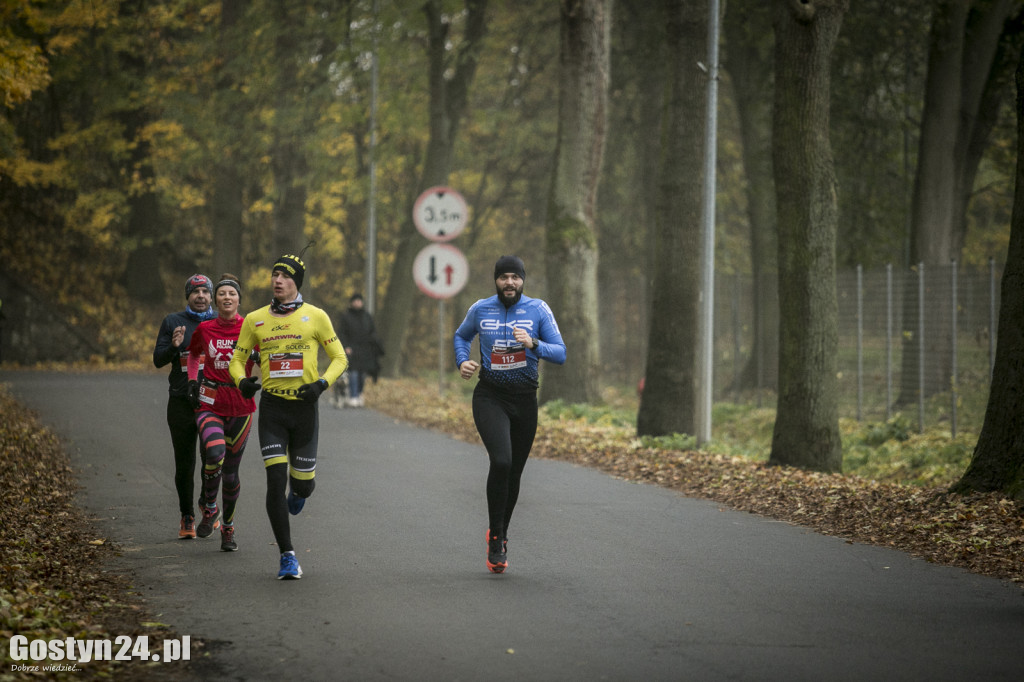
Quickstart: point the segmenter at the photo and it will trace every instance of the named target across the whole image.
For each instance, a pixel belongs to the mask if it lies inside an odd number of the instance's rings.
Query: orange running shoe
[[[194,539],[196,536],[194,521],[194,516],[190,514],[184,514],[181,518],[179,533],[179,539]]]
[[[493,573],[503,573],[508,565],[505,544],[502,538],[497,535],[492,535],[489,528],[486,536],[488,548],[486,563],[489,570]]]

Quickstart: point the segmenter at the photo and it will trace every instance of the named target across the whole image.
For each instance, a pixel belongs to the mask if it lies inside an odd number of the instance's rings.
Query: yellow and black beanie
[[[302,260],[297,255],[283,255],[276,260],[271,272],[280,270],[290,276],[295,282],[297,288],[301,289],[303,281],[305,266]]]

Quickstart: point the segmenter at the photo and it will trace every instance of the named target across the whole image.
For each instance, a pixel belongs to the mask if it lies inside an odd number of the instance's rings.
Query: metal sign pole
[[[439,395],[443,398],[445,389],[444,374],[445,361],[444,344],[444,299],[438,299],[438,371]]]
[[[718,81],[719,77],[719,0],[712,0],[709,4],[708,49],[708,72],[703,206],[703,259],[702,275],[703,285],[701,345],[701,358],[698,363],[702,370],[699,382],[702,396],[697,409],[698,419],[696,425],[698,446],[711,440],[712,426],[714,337],[715,215]]]
[[[371,91],[369,158],[369,182],[368,209],[365,301],[367,311],[373,316],[376,312],[376,299],[377,277],[376,267],[377,251],[376,238],[377,234],[376,217],[376,156],[377,134],[378,64],[378,38],[379,0],[375,0],[373,8]]]

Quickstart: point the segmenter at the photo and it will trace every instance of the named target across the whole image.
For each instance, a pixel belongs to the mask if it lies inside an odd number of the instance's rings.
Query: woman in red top
[[[188,366],[189,398],[196,413],[200,445],[204,453],[202,521],[196,526],[196,535],[204,539],[220,526],[223,551],[236,551],[233,517],[240,490],[239,468],[256,406],[252,398],[246,399],[231,381],[228,368],[243,320],[238,311],[241,293],[237,277],[225,272],[214,288],[214,300],[218,316],[199,325],[191,337]],[[216,497],[223,487],[223,525]],[[250,373],[253,363],[251,359],[246,367],[246,375]]]

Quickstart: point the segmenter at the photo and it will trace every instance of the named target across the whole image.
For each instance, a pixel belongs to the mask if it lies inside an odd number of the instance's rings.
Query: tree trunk
[[[836,262],[837,192],[829,134],[830,74],[831,56],[848,0],[775,0],[775,81],[773,151],[779,234],[779,269],[780,337],[778,406],[769,463],[830,472],[841,471],[842,457],[837,394],[838,307],[836,293]]]
[[[1002,103],[1012,85],[1013,76],[1024,42],[1024,11],[1018,0],[1004,0],[990,8],[987,13],[971,15],[976,19],[968,24],[964,64],[964,89],[961,122],[962,154],[958,154],[957,162],[959,166],[957,174],[958,190],[955,198],[954,217],[956,221],[953,241],[956,258],[962,251],[967,232],[967,213],[980,163],[989,143],[990,133],[998,121]],[[1007,7],[1019,6],[1008,19]]]
[[[384,300],[377,318],[378,326],[385,350],[381,370],[382,375],[393,377],[401,373],[409,321],[418,296],[412,275],[412,268],[416,255],[428,242],[417,231],[412,219],[412,207],[419,194],[432,186],[447,185],[459,123],[465,113],[469,88],[475,75],[481,43],[486,33],[486,0],[466,0],[467,19],[465,33],[453,66],[446,58],[449,38],[448,23],[443,18],[441,0],[428,0],[423,7],[427,17],[430,96],[429,115],[430,134],[422,178],[414,195],[406,198],[406,218],[399,231],[397,247]],[[454,68],[454,75],[448,80],[444,74],[448,68]]]
[[[274,259],[283,254],[298,254],[307,244],[304,233],[305,221],[306,186],[304,181],[306,176],[306,163],[304,155],[297,140],[289,139],[291,135],[287,133],[284,138],[277,140],[273,148],[271,165],[273,170],[275,196],[273,250],[270,259]],[[310,279],[306,279],[304,284],[309,284]]]
[[[244,234],[243,211],[244,213],[242,181],[235,166],[229,163],[223,163],[218,165],[213,191],[212,205],[213,219],[213,248],[212,259],[213,269],[209,276],[216,277],[226,272],[242,277],[242,246]]]
[[[617,282],[615,287],[603,287],[600,293],[601,347],[601,374],[603,382],[634,387],[645,371],[647,337],[636,331],[649,328],[650,294],[654,270],[654,227],[661,153],[660,126],[664,105],[667,43],[664,2],[652,3],[648,0],[615,0],[612,32],[610,101],[606,161],[599,191],[597,221],[599,232],[599,282]]]
[[[297,255],[307,244],[305,237],[305,217],[307,161],[301,138],[306,104],[302,94],[308,85],[300,82],[298,64],[301,59],[301,37],[304,33],[302,13],[284,2],[274,2],[273,9],[276,33],[274,43],[275,56],[279,69],[275,76],[273,134],[270,165],[273,176],[274,198],[272,250],[266,257],[269,262],[283,254]],[[304,280],[305,293],[310,292],[313,269]]]
[[[143,104],[136,104],[116,115],[125,130],[125,139],[131,146],[130,161],[123,170],[125,177],[130,178],[127,227],[128,242],[135,245],[128,254],[122,282],[135,299],[149,303],[157,303],[165,300],[166,290],[162,277],[161,264],[165,262],[164,253],[166,227],[163,223],[158,198],[155,192],[155,175],[150,154],[150,142],[139,135],[154,116],[142,108]],[[126,78],[139,82],[145,81],[150,76],[146,58],[128,51],[118,52],[118,60]],[[139,7],[127,3],[119,9],[123,17],[139,11]]]
[[[923,262],[927,265],[947,265],[952,255],[952,219],[954,192],[955,149],[957,145],[962,88],[961,76],[963,63],[965,26],[970,4],[969,0],[945,0],[936,6],[931,33],[927,80],[918,161],[912,205],[911,264]]]
[[[1020,60],[1016,73],[1017,91],[1017,162],[1014,203],[1008,252],[1001,287],[1001,299],[994,370],[984,422],[970,464],[960,481],[952,487],[954,492],[966,493],[972,491],[1000,491],[1010,498],[1024,503],[1024,433],[1021,428],[1021,416],[1024,412],[1024,295],[1024,164],[1024,60]]]
[[[125,113],[122,118],[126,125],[126,139],[135,142],[127,175],[135,178],[127,204],[129,210],[127,231],[135,245],[128,255],[123,280],[124,286],[131,291],[134,298],[149,303],[162,302],[166,296],[166,288],[162,279],[161,264],[165,262],[164,253],[164,228],[158,198],[154,191],[155,176],[150,157],[150,144],[137,136],[146,124],[146,114],[140,110],[133,110]]]
[[[544,401],[559,399],[572,403],[597,401],[599,394],[600,354],[598,324],[597,238],[594,214],[606,135],[610,55],[611,0],[561,0],[560,100],[555,162],[546,221],[546,268],[550,291],[548,300],[557,318],[571,358],[564,366],[546,366],[541,395]]]
[[[212,214],[213,248],[212,256],[213,270],[209,275],[216,278],[225,273],[231,273],[243,278],[242,263],[242,248],[244,232],[243,180],[239,171],[241,142],[237,137],[245,130],[242,113],[243,109],[237,105],[235,93],[237,84],[231,64],[235,57],[233,51],[235,27],[244,9],[242,0],[222,0],[221,5],[219,53],[218,67],[221,71],[216,80],[217,90],[213,94],[213,105],[218,114],[221,129],[228,140],[223,149],[213,180]]]
[[[992,124],[991,111],[983,111],[982,106],[992,107],[991,99],[985,96],[992,84],[1004,77],[996,66],[1004,28],[1017,29],[1007,19],[1018,3],[1014,0],[989,0],[982,2],[967,0],[944,0],[935,7],[932,21],[925,97],[911,209],[910,265],[947,266],[954,259],[960,259],[966,228],[966,213],[978,165]],[[904,343],[898,404],[905,405],[948,389],[949,381],[942,371],[926,374],[923,388],[925,395],[920,396],[919,343]],[[925,352],[929,365],[945,368],[952,367],[951,331],[942,316],[926,315]],[[918,297],[912,287],[907,287],[904,303],[904,336],[911,339],[917,339]],[[1018,44],[1012,38],[1008,45]]]
[[[124,286],[131,291],[133,297],[143,302],[156,303],[163,302],[167,292],[161,276],[160,264],[165,261],[160,243],[160,232],[161,220],[157,198],[151,191],[145,191],[138,195],[131,197],[128,202],[129,211],[128,232],[137,242],[137,246],[129,252],[124,273]],[[147,161],[140,168],[140,178],[152,182],[152,170]],[[140,148],[146,146],[140,142]]]
[[[637,435],[666,435],[672,433],[695,433],[697,398],[697,335],[700,329],[701,264],[704,260],[702,233],[702,203],[704,179],[704,151],[707,96],[706,75],[694,65],[706,59],[708,6],[706,0],[668,0],[667,35],[670,70],[669,85],[661,135],[663,150],[655,224],[655,261],[645,382],[638,414]]]
[[[751,255],[754,316],[753,346],[750,358],[734,382],[734,388],[777,388],[778,374],[778,311],[777,288],[774,284],[778,268],[775,193],[771,153],[772,103],[771,20],[770,7],[765,6],[762,0],[746,0],[727,4],[724,25],[726,40],[726,68],[731,77],[738,111],[743,151],[742,155],[747,182],[746,190],[751,237]]]

